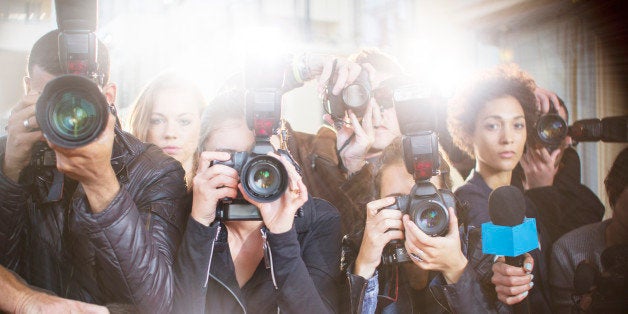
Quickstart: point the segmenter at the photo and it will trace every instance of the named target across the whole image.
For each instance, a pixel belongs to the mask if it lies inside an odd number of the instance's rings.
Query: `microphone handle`
[[[529,298],[528,300],[529,293],[522,301],[512,306],[514,314],[527,314],[531,313],[530,309]],[[524,259],[526,258],[524,254],[514,257],[505,256],[506,264],[517,267],[523,267]]]

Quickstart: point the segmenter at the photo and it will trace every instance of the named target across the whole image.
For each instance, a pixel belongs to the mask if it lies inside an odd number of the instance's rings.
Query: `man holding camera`
[[[114,114],[107,113],[105,130],[92,141],[77,148],[66,148],[52,143],[39,129],[42,122],[35,117],[35,104],[47,83],[56,77],[68,73],[60,62],[59,31],[55,30],[48,33],[38,40],[32,48],[28,62],[28,75],[25,79],[26,96],[13,108],[7,127],[7,137],[1,141],[0,152],[2,166],[0,174],[0,192],[4,195],[0,203],[0,264],[15,271],[31,285],[50,291],[62,297],[96,304],[117,303],[131,304],[140,311],[168,312],[171,308],[173,289],[172,266],[175,252],[181,237],[186,212],[180,206],[185,193],[182,168],[176,161],[162,153],[157,147],[142,143],[119,128]],[[100,42],[98,48],[98,69],[93,77],[100,77],[99,84],[108,104],[112,109],[117,87],[108,81],[109,62],[107,48]],[[33,155],[39,142],[46,139],[54,153],[57,163],[45,171],[33,166]],[[60,198],[45,197],[53,195],[56,189]]]
[[[366,86],[368,96],[366,102],[350,110],[348,105],[339,104],[323,117],[328,124],[320,128],[316,134],[312,134],[294,131],[288,125],[288,134],[287,141],[288,149],[302,168],[304,181],[313,195],[328,200],[341,211],[342,227],[343,234],[351,232],[356,222],[361,222],[365,220],[364,207],[374,196],[373,178],[378,168],[375,162],[381,151],[400,135],[399,128],[394,108],[390,107],[382,108],[373,97],[374,92],[389,78],[403,75],[403,71],[399,64],[389,56],[376,49],[365,49],[348,59],[338,58],[328,55],[306,54],[296,59],[292,66],[295,73],[302,73],[299,80],[304,81],[319,76],[319,90],[325,94],[325,101],[333,101],[327,98],[341,98],[347,89]]]

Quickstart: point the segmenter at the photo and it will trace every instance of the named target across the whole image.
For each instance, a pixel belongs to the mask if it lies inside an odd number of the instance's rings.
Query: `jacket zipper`
[[[205,290],[207,288],[209,279],[210,277],[214,280],[216,281],[231,293],[232,295],[236,300],[242,309],[243,313],[247,313],[246,309],[242,303],[236,295],[226,284],[210,273],[210,269],[213,258],[214,248],[220,234],[221,228],[220,224],[217,228],[217,232],[215,237],[213,241],[212,242],[209,261],[208,264],[206,279],[204,286]]]
[[[211,264],[213,259],[213,255],[215,246],[215,244],[217,241],[221,230],[221,226],[220,225],[217,227],[217,231],[214,239],[212,242],[210,251],[210,255],[207,269],[206,278],[203,288],[207,288],[208,282],[209,281]]]
[[[267,231],[266,227],[262,227],[260,230],[263,240],[263,245],[264,255],[265,265],[267,269],[270,269],[272,279],[275,290],[278,290],[278,287],[274,271],[272,252],[269,246],[267,239]]]

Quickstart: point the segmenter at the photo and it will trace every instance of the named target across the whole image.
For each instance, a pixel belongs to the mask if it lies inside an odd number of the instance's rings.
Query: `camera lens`
[[[370,93],[365,86],[358,84],[354,84],[347,87],[343,90],[343,99],[345,103],[349,108],[354,110],[358,109],[363,106],[365,106],[370,97]]]
[[[83,97],[83,96],[73,92],[67,92],[62,94],[59,98],[52,101],[54,103],[51,116],[51,121],[53,128],[60,136],[69,140],[75,140],[85,138],[94,132],[96,127],[97,112],[96,107],[93,103]]]
[[[260,202],[271,202],[279,198],[285,191],[287,187],[288,176],[285,168],[278,159],[269,156],[262,155],[251,158],[243,170],[243,186],[246,193],[254,199]]]
[[[415,220],[414,221],[421,230],[428,235],[433,236],[440,236],[446,234],[449,222],[449,216],[447,210],[441,205],[431,200],[421,204],[418,210],[414,216]]]
[[[539,118],[537,126],[537,132],[540,139],[543,143],[548,144],[558,144],[566,137],[568,129],[566,122],[557,114],[547,114]]]
[[[106,126],[109,116],[107,101],[96,84],[85,77],[74,75],[64,75],[50,81],[45,87],[36,104],[36,117],[42,131],[50,142],[56,145],[67,148],[76,148],[88,144],[100,135]]]

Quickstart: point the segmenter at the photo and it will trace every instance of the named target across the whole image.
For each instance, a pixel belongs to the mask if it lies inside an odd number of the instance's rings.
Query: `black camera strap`
[[[53,177],[52,182],[47,195],[45,199],[44,198],[44,203],[57,202],[62,198],[64,183],[64,174],[60,172],[57,168],[51,169]]]

